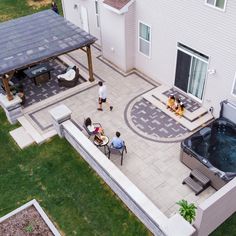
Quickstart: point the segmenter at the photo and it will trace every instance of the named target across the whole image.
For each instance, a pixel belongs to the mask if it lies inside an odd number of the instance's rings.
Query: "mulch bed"
[[[1,223],[0,224],[0,235],[9,236],[53,236],[53,234],[38,212],[33,205],[30,207],[24,210],[9,218]]]

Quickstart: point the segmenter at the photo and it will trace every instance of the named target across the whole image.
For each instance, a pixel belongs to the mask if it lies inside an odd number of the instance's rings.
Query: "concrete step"
[[[175,115],[176,114],[170,111],[170,110],[165,107],[167,106],[157,99],[153,97],[151,93],[147,93],[143,95],[143,98],[150,102],[151,103],[162,111],[185,127],[190,131],[192,131],[196,129],[213,119],[213,116],[209,113],[207,113],[196,120],[191,122],[192,121],[190,121],[184,117],[180,117]]]
[[[171,88],[165,85],[162,85],[148,92],[148,95],[152,95],[152,96],[166,105],[168,98],[162,93],[170,89]],[[198,117],[203,115],[207,113],[208,112],[206,108],[202,107],[200,107],[200,108],[192,112],[189,111],[185,109],[184,117],[190,121],[193,121],[197,119]]]
[[[34,142],[33,138],[29,135],[23,127],[20,127],[14,130],[10,131],[10,134],[15,141],[21,149],[23,149],[29,146],[34,143]]]
[[[23,126],[26,131],[32,138],[37,144],[40,144],[44,142],[45,140],[45,139],[34,127],[24,116],[22,116],[18,118],[19,123]]]

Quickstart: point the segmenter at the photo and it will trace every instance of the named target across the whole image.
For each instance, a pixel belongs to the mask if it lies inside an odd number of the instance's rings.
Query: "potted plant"
[[[190,223],[192,223],[195,218],[196,214],[196,210],[197,208],[193,203],[189,203],[185,200],[183,199],[179,201],[176,203],[180,206],[179,211],[180,215],[187,221]]]

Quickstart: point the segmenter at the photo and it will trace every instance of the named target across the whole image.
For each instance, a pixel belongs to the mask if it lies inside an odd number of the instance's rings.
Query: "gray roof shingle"
[[[97,39],[57,14],[50,10],[47,10],[27,16],[1,23],[0,24],[0,75],[32,64],[73,50],[80,48],[84,46],[93,44]]]

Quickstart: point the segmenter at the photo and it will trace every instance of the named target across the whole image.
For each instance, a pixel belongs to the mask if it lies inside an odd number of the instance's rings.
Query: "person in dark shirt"
[[[55,13],[59,14],[59,11],[57,5],[55,1],[52,1],[51,6],[51,11],[52,9]]]

